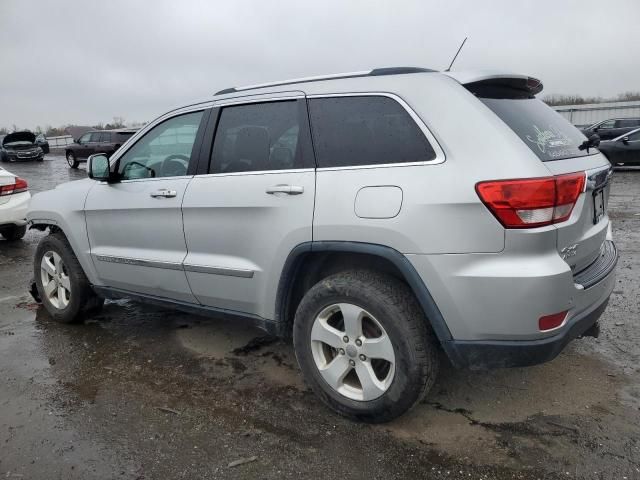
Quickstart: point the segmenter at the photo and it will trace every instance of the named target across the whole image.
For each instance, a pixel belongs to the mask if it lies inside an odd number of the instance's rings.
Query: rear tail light
[[[564,311],[555,314],[544,316],[539,319],[539,330],[542,331],[550,330],[558,327],[562,325],[567,315],[568,311]]]
[[[28,191],[28,186],[27,182],[23,179],[16,177],[15,179],[15,183],[7,185],[0,186],[0,196],[3,196],[20,193]]]
[[[549,177],[530,179],[503,180],[479,182],[476,186],[476,190],[480,198],[493,214],[505,228],[528,228],[544,226],[563,222],[569,218],[577,200],[585,185],[585,172],[579,172],[570,174]]]

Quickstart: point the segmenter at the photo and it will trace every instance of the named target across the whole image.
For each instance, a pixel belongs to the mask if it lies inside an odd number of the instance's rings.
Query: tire
[[[96,295],[91,288],[90,284],[83,270],[64,235],[60,231],[48,235],[41,240],[36,250],[34,262],[34,276],[38,293],[46,310],[55,321],[62,323],[73,323],[81,321],[101,309],[104,300]],[[66,285],[70,288],[62,295],[59,288],[54,288],[54,297],[52,298],[48,295],[44,285],[43,259],[46,255],[48,259],[56,255],[61,259],[62,265],[61,271],[57,272],[60,276],[54,285]],[[47,284],[55,281],[51,274],[47,274],[50,280]]]
[[[27,226],[13,226],[2,231],[2,236],[8,241],[16,241],[22,239],[25,235],[27,230]]]
[[[345,417],[370,423],[379,423],[389,421],[405,413],[423,398],[435,382],[439,366],[438,344],[423,312],[409,288],[396,278],[370,271],[359,270],[339,273],[323,279],[307,292],[298,307],[294,321],[293,334],[296,357],[306,380],[314,391],[327,406]],[[361,318],[362,332],[369,329],[369,334],[363,332],[360,343],[347,335],[349,329],[342,318]],[[340,372],[349,371],[338,383],[339,389],[331,385],[326,379],[333,364]],[[393,354],[386,348],[384,355],[393,358],[393,362],[380,360],[382,353],[375,353],[371,348],[374,342],[392,347]],[[376,381],[361,382],[373,369],[376,369]],[[329,343],[324,343],[325,333],[330,331]],[[329,325],[334,330],[328,330],[321,325]],[[317,341],[319,331],[324,341]],[[365,384],[376,388],[364,388]],[[345,358],[349,366],[344,367]],[[371,336],[371,330],[378,332]]]
[[[71,151],[67,151],[66,156],[67,162],[70,167],[70,168],[77,169],[79,165],[79,162],[76,157],[75,153]]]

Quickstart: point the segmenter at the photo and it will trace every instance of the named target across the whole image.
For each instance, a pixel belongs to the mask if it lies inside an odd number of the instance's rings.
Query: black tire
[[[7,228],[2,231],[2,236],[8,241],[16,241],[22,239],[25,235],[27,230],[27,226],[12,226],[14,227]]]
[[[394,277],[364,270],[339,273],[325,278],[310,289],[305,295],[296,312],[293,331],[294,345],[298,362],[306,380],[324,403],[338,413],[352,419],[372,423],[379,423],[389,421],[405,413],[423,398],[435,382],[439,366],[439,359],[437,341],[420,306],[409,288],[402,282]],[[322,377],[315,362],[311,345],[311,332],[315,319],[323,310],[331,305],[344,302],[355,305],[371,313],[385,330],[393,346],[395,358],[395,373],[387,390],[380,397],[367,401],[353,400],[335,390]]]
[[[36,250],[34,261],[34,276],[38,293],[46,310],[55,321],[62,323],[73,323],[81,321],[100,310],[105,301],[94,293],[84,272],[66,238],[60,231],[48,235],[40,241]],[[66,272],[69,277],[71,289],[68,306],[62,309],[57,308],[48,300],[43,287],[41,271],[41,262],[44,255],[50,251],[59,254],[66,268]]]
[[[72,168],[77,169],[79,165],[79,162],[74,152],[70,151],[66,151],[66,157],[68,165]]]

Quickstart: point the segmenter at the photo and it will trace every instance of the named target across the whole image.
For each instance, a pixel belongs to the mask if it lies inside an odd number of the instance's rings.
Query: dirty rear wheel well
[[[300,302],[307,291],[322,279],[340,272],[356,270],[369,270],[393,276],[408,285],[402,272],[389,260],[380,256],[364,253],[326,251],[328,252],[308,252],[300,255],[291,269],[291,276],[288,280],[289,287],[286,292],[281,292],[282,296],[280,314],[282,335],[287,337],[291,335],[295,313]]]

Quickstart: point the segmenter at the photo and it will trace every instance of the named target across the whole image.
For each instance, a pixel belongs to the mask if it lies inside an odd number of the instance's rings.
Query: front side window
[[[598,129],[609,129],[614,128],[615,122],[614,120],[608,120],[602,123],[597,126]]]
[[[186,175],[197,133],[204,112],[200,111],[174,117],[163,122],[151,129],[141,138],[120,158],[118,171],[122,179],[135,179],[180,176]]]
[[[318,167],[335,167],[373,165],[430,161],[436,157],[435,152],[418,126],[405,109],[396,101],[390,98],[381,96],[353,96],[310,99],[309,109]]]
[[[314,166],[312,156],[308,148],[305,134],[307,127],[298,100],[267,102],[225,107],[221,111],[213,147],[210,169],[211,173],[224,173],[283,170],[310,167]]]
[[[82,135],[78,140],[78,142],[79,144],[88,143],[91,136],[91,133],[89,133]]]
[[[92,142],[100,142],[100,139],[102,134],[99,132],[93,132],[95,133],[91,133],[91,135],[89,141]]]

